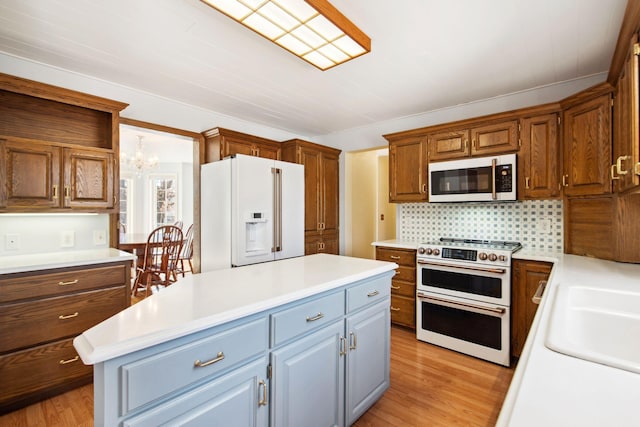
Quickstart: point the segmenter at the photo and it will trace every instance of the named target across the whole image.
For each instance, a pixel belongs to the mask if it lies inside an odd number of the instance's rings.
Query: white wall
[[[0,256],[8,256],[47,252],[75,251],[76,250],[106,248],[108,244],[94,244],[93,235],[95,230],[104,232],[108,243],[109,218],[108,214],[2,214],[0,218],[0,235],[2,239],[0,247]],[[6,239],[8,234],[19,235],[19,250],[6,250]],[[61,247],[62,233],[71,231],[74,236],[74,247]]]

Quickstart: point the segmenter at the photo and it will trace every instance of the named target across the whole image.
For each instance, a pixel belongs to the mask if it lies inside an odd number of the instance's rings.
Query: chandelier
[[[156,167],[158,163],[158,157],[154,155],[145,159],[144,149],[142,144],[143,136],[138,134],[138,140],[134,154],[132,156],[122,152],[120,156],[121,164],[129,167],[134,170],[135,170],[136,176],[140,177],[144,171],[152,169]]]

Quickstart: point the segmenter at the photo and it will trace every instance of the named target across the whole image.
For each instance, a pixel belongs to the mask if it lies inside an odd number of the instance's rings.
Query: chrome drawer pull
[[[398,308],[391,306],[390,309],[391,311],[398,312],[400,311],[400,308]]]
[[[76,284],[80,281],[77,279],[75,279],[75,280],[67,282],[61,282],[63,281],[58,282],[59,287],[60,286],[64,286]]]
[[[264,380],[260,380],[259,383],[259,387],[262,387],[262,398],[259,400],[258,405],[261,406],[265,406],[268,404],[268,400],[267,395],[268,397],[266,382]]]
[[[357,348],[357,337],[354,332],[351,332],[350,335],[350,341],[349,350],[356,350]]]
[[[366,295],[369,297],[373,297],[378,295],[379,293],[379,291],[377,290],[370,292]]]
[[[324,316],[324,314],[320,312],[318,314],[312,317],[307,316],[306,319],[307,322],[312,322],[323,318]]]
[[[390,258],[394,260],[399,260],[400,258],[400,256],[394,255],[390,255]]]
[[[79,314],[79,312],[75,312],[75,313],[68,315],[60,315],[57,317],[61,320],[63,320],[73,318],[78,316]]]
[[[224,354],[223,352],[219,352],[215,358],[205,362],[201,362],[199,359],[194,362],[194,367],[205,367],[221,361],[225,358]]]
[[[532,302],[535,304],[540,304],[541,300],[547,284],[547,280],[543,280],[539,282],[539,285],[533,297],[532,298]]]
[[[339,355],[340,356],[346,355],[347,353],[346,346],[347,348],[347,342],[346,338],[341,336],[340,338],[340,342]]]
[[[59,363],[61,365],[63,365],[75,362],[79,360],[79,356],[75,356],[74,358],[66,360],[60,360]]]
[[[391,285],[391,289],[394,290],[398,290],[402,287],[398,286]]]

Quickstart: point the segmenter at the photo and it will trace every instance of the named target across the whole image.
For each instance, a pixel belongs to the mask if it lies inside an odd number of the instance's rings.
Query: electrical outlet
[[[64,248],[69,247],[74,247],[75,243],[75,232],[72,230],[65,230],[61,231],[61,235],[60,247]]]
[[[5,242],[5,246],[6,250],[19,250],[20,248],[20,235],[18,234],[6,234]]]
[[[542,234],[551,234],[551,220],[549,219],[541,219],[537,221],[537,231]]]
[[[107,243],[106,240],[106,231],[104,230],[94,230],[93,233],[93,241],[94,245],[104,245]]]

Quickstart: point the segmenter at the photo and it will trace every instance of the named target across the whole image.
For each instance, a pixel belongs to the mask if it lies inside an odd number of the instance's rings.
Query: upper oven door
[[[515,164],[516,160],[515,154],[481,158],[475,158],[429,164],[429,202],[479,201],[508,200],[516,200],[516,192],[515,188],[516,178]]]
[[[419,290],[471,299],[510,307],[510,268],[503,266],[483,266],[479,265],[469,266],[458,265],[441,260],[435,261],[418,260],[417,285]]]

